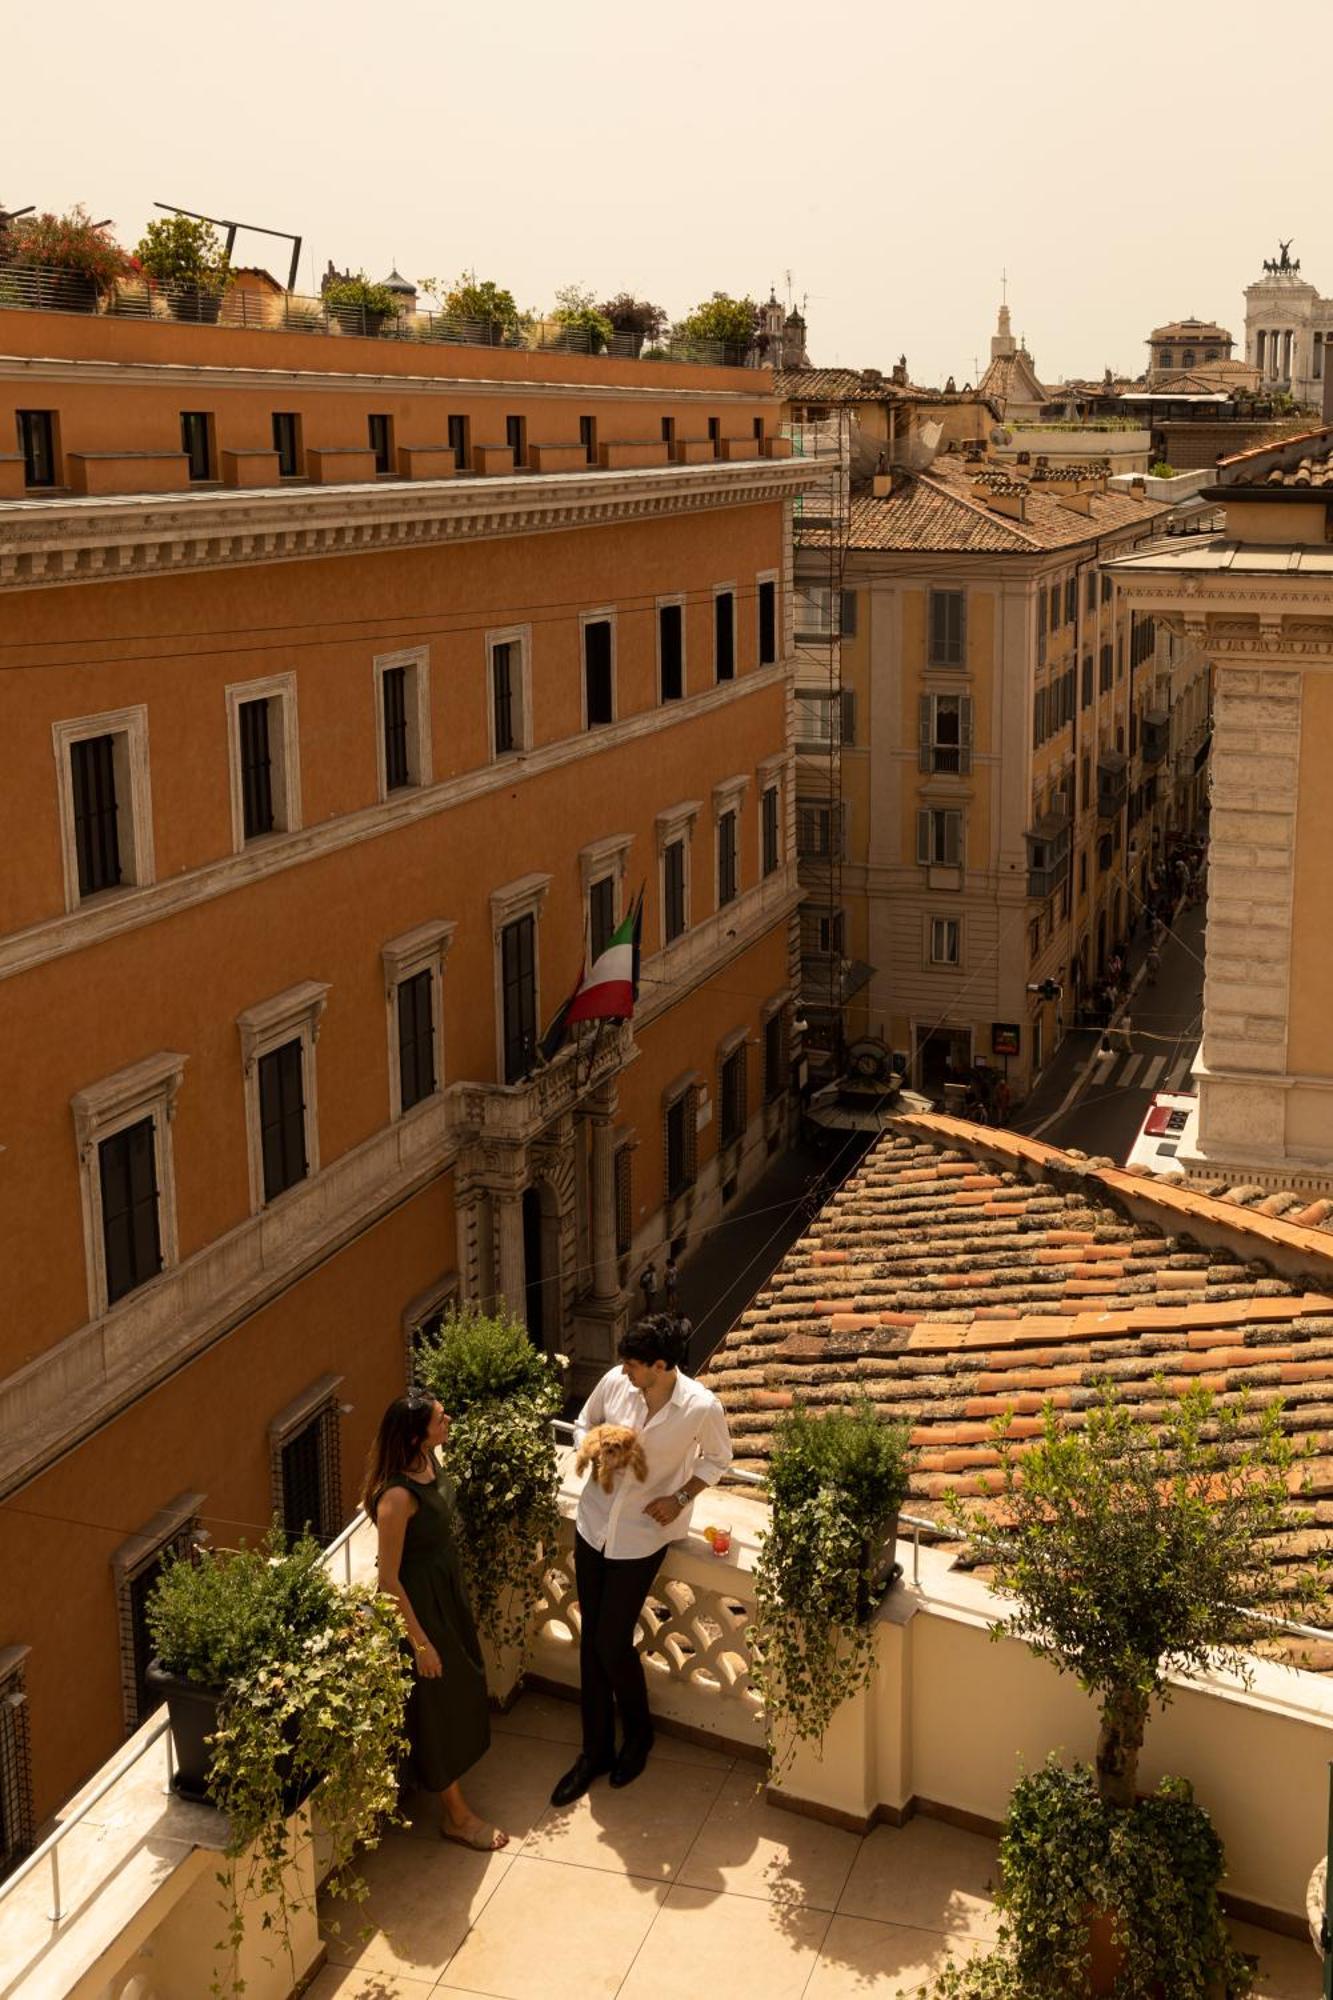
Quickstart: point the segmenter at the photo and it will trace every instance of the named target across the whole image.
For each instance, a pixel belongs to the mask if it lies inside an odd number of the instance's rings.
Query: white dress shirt
[[[575,1433],[580,1443],[590,1428],[603,1423],[625,1425],[637,1431],[647,1464],[647,1477],[641,1482],[628,1467],[617,1476],[611,1495],[604,1492],[590,1470],[577,1508],[576,1529],[586,1542],[613,1560],[646,1556],[688,1533],[693,1506],[689,1505],[665,1528],[643,1511],[652,1500],[675,1495],[693,1476],[713,1485],[731,1464],[732,1450],[725,1415],[717,1396],[678,1370],[672,1397],[650,1417],[645,1397],[616,1366],[596,1385],[576,1420]]]

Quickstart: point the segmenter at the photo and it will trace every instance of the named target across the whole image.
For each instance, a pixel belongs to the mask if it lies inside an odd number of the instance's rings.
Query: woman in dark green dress
[[[435,1457],[448,1436],[449,1420],[438,1401],[424,1391],[415,1390],[393,1402],[384,1414],[368,1465],[363,1503],[378,1532],[378,1587],[398,1602],[413,1650],[416,1677],[406,1716],[413,1757],[422,1785],[439,1793],[443,1808],[442,1835],[485,1852],[505,1846],[509,1835],[482,1821],[465,1799],[458,1780],[485,1753],[490,1741],[488,1698],[484,1664],[462,1577],[452,1486]]]

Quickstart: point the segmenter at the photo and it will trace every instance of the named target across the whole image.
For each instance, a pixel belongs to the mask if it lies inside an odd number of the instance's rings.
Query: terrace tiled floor
[[[391,1833],[366,1862],[370,1901],[360,1910],[332,1903],[325,1914],[343,1925],[306,2000],[467,2000],[660,2000],[715,1991],[730,2000],[830,2000],[917,1993],[949,1958],[983,1952],[994,1935],[995,1843],[923,1817],[898,1830],[880,1826],[864,1839],[764,1803],[757,1765],[661,1736],[644,1777],[621,1793],[600,1783],[570,1810],[550,1809],[549,1790],[571,1759],[579,1727],[573,1704],[531,1693],[496,1724],[492,1749],[468,1781],[469,1797],[512,1834],[509,1848],[490,1857],[439,1840],[433,1799],[419,1799],[411,1827]],[[1270,2000],[1317,2000],[1321,1979],[1309,1946],[1238,1926],[1241,1947],[1259,1955]]]

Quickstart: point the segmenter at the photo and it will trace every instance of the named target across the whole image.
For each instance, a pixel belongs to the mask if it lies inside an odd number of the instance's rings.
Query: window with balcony
[[[180,413],[181,448],[188,461],[188,476],[191,481],[209,481],[214,477],[213,464],[212,428],[213,422],[211,412],[184,411]]]
[[[271,418],[273,448],[277,455],[279,476],[283,478],[298,477],[302,472],[301,423],[299,415],[289,412],[273,412]]]
[[[53,739],[57,767],[61,841],[66,907],[70,911],[89,898],[125,886],[143,886],[153,881],[154,871],[146,706],[139,706],[54,724]]]
[[[582,415],[579,419],[579,429],[580,443],[583,449],[586,463],[591,466],[597,466],[598,460],[597,419],[591,415]]]
[[[927,773],[966,775],[970,773],[972,757],[972,702],[970,696],[932,694],[919,697],[919,767]]]
[[[375,458],[375,468],[378,476],[384,476],[394,472],[394,424],[391,416],[379,412],[368,415],[368,441]]]
[[[584,662],[585,726],[589,728],[608,725],[614,721],[614,645],[612,621],[606,617],[585,617],[582,623]]]
[[[672,600],[658,604],[658,644],[660,701],[664,703],[683,698],[685,690],[684,667],[684,600]]]
[[[454,455],[454,465],[456,472],[470,469],[471,440],[470,435],[470,417],[455,413],[447,416],[447,442]]]
[[[341,1461],[341,1377],[326,1375],[275,1417],[268,1426],[272,1509],[290,1543],[308,1534],[325,1547],[334,1539],[343,1524]]]
[[[48,410],[18,410],[16,414],[17,444],[23,460],[25,485],[30,488],[47,488],[57,484],[57,460],[55,436],[56,413]]]
[[[928,594],[928,642],[927,665],[960,667],[965,664],[966,631],[965,626],[965,592],[958,590],[931,590]]]
[[[735,673],[735,598],[733,590],[727,589],[714,592],[714,648],[715,680],[719,683],[731,680]]]
[[[228,713],[234,851],[240,852],[248,842],[279,832],[296,830],[300,824],[299,767],[295,674],[289,673],[264,680],[234,684],[225,690]]]
[[[525,914],[502,928],[500,944],[503,1054],[503,1080],[507,1083],[520,1082],[529,1074],[536,1054],[538,1030],[536,970],[536,920],[533,914]]]
[[[961,867],[963,858],[964,815],[960,810],[949,808],[923,808],[917,812],[917,859],[919,865]]]

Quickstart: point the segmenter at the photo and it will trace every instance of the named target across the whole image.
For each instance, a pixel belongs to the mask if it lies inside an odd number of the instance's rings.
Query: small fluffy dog
[[[597,1481],[605,1493],[611,1494],[618,1474],[628,1467],[640,1482],[646,1479],[646,1460],[636,1431],[629,1427],[613,1424],[603,1424],[591,1428],[579,1448],[576,1459],[576,1472],[581,1473],[591,1466]]]

